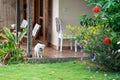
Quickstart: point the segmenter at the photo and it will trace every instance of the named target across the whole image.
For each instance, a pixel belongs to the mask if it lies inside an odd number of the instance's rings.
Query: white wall
[[[80,15],[85,14],[92,15],[92,8],[89,7],[91,6],[86,6],[86,2],[83,0],[58,0],[61,2],[59,4],[60,8],[59,9],[60,13],[59,17],[60,17],[63,23],[62,25],[65,26],[68,24],[75,25],[75,26],[79,26],[80,25],[79,22],[79,16],[82,16]]]
[[[52,17],[53,17],[52,20],[53,18],[52,23],[52,38],[51,43],[56,46],[58,45],[58,40],[57,36],[56,25],[55,18],[58,17],[59,17],[59,0],[53,0],[53,7],[52,5],[53,9],[52,14],[53,12]]]
[[[86,2],[83,0],[53,0],[53,21],[52,25],[53,23],[52,32],[52,44],[57,46],[58,44],[57,34],[56,29],[55,17],[59,17],[61,20],[62,25],[64,32],[66,32],[66,28],[65,30],[67,24],[73,25],[76,26],[80,26],[79,21],[79,16],[81,16],[83,14],[87,14],[92,16],[93,15],[92,11],[92,7],[86,5]],[[64,44],[64,46],[68,46],[69,45],[67,40]]]

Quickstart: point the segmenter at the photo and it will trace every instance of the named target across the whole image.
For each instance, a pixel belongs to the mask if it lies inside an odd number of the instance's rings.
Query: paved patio
[[[88,56],[89,55],[83,52],[81,51],[83,50],[78,49],[78,52],[75,53],[74,50],[66,49],[63,48],[63,51],[61,52],[51,47],[45,47],[45,50],[43,55],[43,59],[50,58],[87,58]],[[27,51],[26,52],[27,48],[27,44],[22,44],[21,47],[22,49],[23,47],[26,53]],[[34,47],[33,45],[32,51],[32,55],[33,53],[32,58],[35,59],[34,54],[34,50],[33,52]]]

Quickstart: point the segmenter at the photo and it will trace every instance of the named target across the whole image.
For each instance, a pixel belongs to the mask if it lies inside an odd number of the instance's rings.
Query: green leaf
[[[27,28],[23,29],[23,30],[18,37],[18,42],[20,42],[26,33],[27,32]]]
[[[13,35],[7,27],[3,27],[4,33],[5,31],[6,38],[10,41],[15,42],[15,37]]]
[[[7,51],[5,47],[4,49],[0,49],[0,56],[1,56],[7,53]]]

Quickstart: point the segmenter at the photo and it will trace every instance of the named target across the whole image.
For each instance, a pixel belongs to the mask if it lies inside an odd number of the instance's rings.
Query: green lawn
[[[105,72],[107,73],[100,71],[96,71],[96,69],[94,68],[89,67],[85,62],[73,61],[75,62],[67,62],[59,63],[55,63],[49,64],[51,63],[43,64],[21,64],[11,65],[1,66],[0,69],[0,80],[104,80],[104,78],[112,78],[110,79],[105,79],[108,80],[118,80],[120,79],[115,79],[117,73],[111,72]],[[106,77],[103,75],[107,74],[107,76]],[[117,75],[120,76],[120,74]]]

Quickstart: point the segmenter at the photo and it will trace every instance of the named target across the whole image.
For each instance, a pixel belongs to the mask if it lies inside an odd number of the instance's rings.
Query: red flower
[[[93,12],[96,13],[100,12],[101,8],[99,6],[95,6],[97,7],[93,8]]]
[[[111,44],[112,40],[109,38],[105,38],[103,41],[103,43],[107,44]]]

